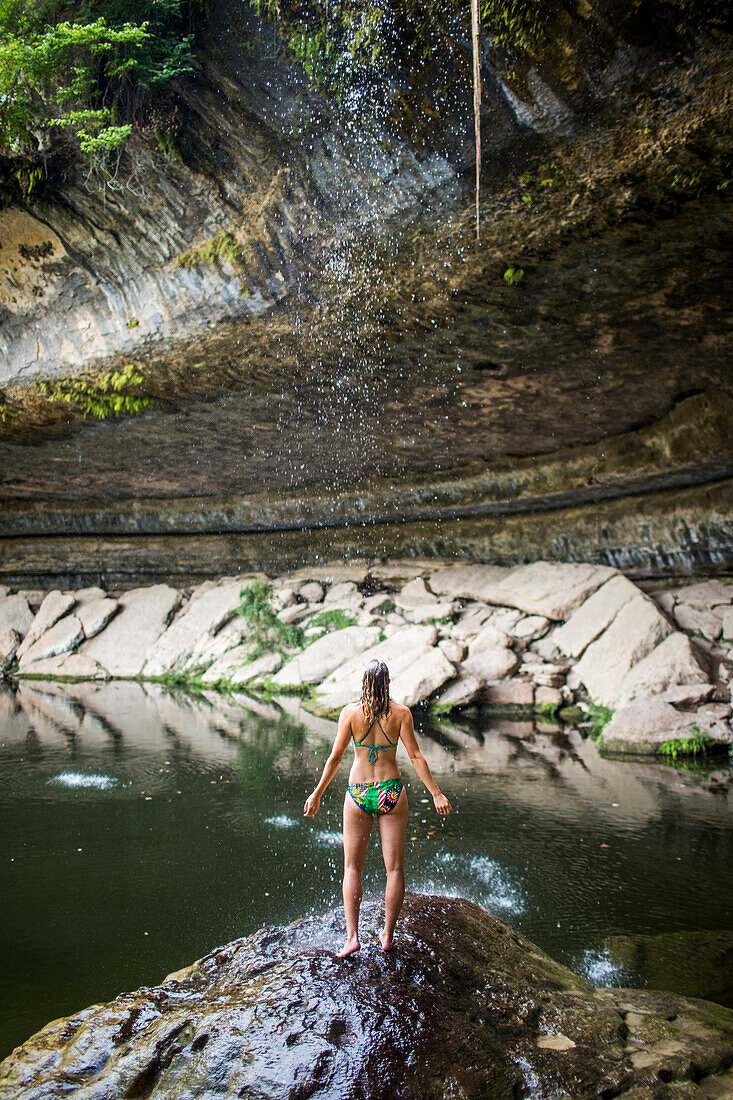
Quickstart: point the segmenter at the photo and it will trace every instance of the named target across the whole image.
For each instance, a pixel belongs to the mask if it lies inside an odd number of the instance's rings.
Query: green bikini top
[[[391,742],[382,727],[378,717],[375,717],[363,738],[358,742],[354,737],[354,743],[355,747],[365,747],[369,747],[368,763],[375,764],[378,758],[378,751],[386,751],[391,747],[396,747],[399,742],[399,737],[397,742]],[[372,729],[376,721],[376,723],[388,742],[388,745],[381,745],[376,743],[366,746],[364,744]]]

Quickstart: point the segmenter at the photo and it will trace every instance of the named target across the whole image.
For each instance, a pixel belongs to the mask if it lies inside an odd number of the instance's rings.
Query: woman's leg
[[[337,957],[343,957],[359,949],[360,945],[358,934],[359,916],[362,893],[361,877],[367,845],[372,825],[372,816],[359,808],[347,792],[344,803],[343,818],[344,871],[343,886],[343,898],[346,920],[346,942]]]
[[[380,937],[383,950],[388,950],[392,945],[394,929],[403,904],[405,887],[404,872],[404,856],[406,827],[408,814],[408,804],[406,792],[404,788],[394,809],[390,813],[378,815],[382,850],[387,876],[387,882],[385,894],[385,925]]]

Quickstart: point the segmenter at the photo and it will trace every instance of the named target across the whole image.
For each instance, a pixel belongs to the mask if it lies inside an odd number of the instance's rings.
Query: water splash
[[[290,828],[294,827],[299,823],[294,819],[287,816],[288,815],[280,814],[265,819],[265,824],[273,825],[278,828]]]
[[[100,790],[107,790],[116,786],[119,780],[115,777],[75,772],[64,772],[47,780],[47,785],[58,785],[73,789],[80,788],[92,788]]]
[[[579,961],[574,962],[573,969],[593,984],[599,986],[622,986],[627,985],[630,979],[625,967],[614,960],[607,949],[588,948],[583,954]]]
[[[330,830],[324,830],[315,834],[316,843],[323,845],[333,847],[341,847],[343,838],[340,831]]]
[[[435,862],[450,868],[450,879],[429,883],[429,889],[451,896],[467,896],[489,910],[515,914],[525,912],[526,903],[521,887],[508,870],[497,861],[487,856],[460,855],[448,852],[435,855]]]

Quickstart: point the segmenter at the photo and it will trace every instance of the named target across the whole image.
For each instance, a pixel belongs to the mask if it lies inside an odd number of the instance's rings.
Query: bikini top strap
[[[375,720],[379,726],[380,730],[390,746],[395,748],[399,742],[399,736],[397,742],[392,742],[382,727],[378,717]]]
[[[374,725],[375,721],[379,724],[377,716],[376,715],[366,733],[363,736],[360,741],[357,741],[355,737],[353,738],[355,746],[360,747],[364,744],[364,742],[369,735]],[[380,728],[381,730],[381,723]]]
[[[354,743],[356,747],[369,747],[370,751],[369,758],[369,763],[373,763],[377,756],[372,757],[375,750],[386,751],[387,747],[396,747],[399,742],[399,736],[397,741],[392,742],[382,727],[378,716],[375,716],[369,728],[359,742],[354,736]],[[369,746],[365,746],[364,743],[372,730],[375,723],[375,721],[388,743],[386,746],[373,743]]]

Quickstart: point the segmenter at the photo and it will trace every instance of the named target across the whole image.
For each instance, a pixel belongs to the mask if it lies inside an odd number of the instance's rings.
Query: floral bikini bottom
[[[348,792],[356,804],[365,812],[371,814],[385,814],[391,812],[396,805],[403,788],[403,782],[400,778],[390,780],[384,780],[377,783],[357,783],[348,785]]]

